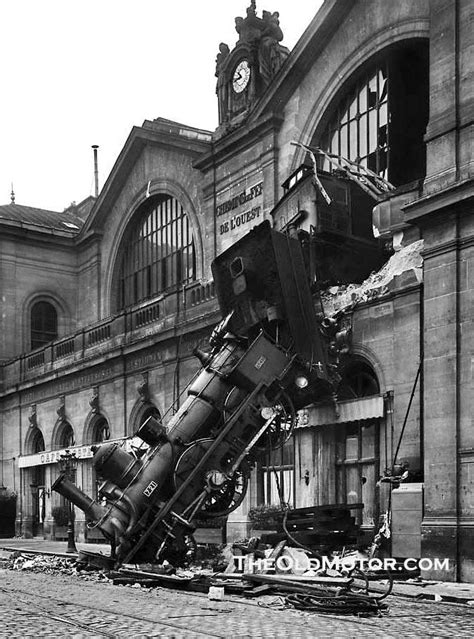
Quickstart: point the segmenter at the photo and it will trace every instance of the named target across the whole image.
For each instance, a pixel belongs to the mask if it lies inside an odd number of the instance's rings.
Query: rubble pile
[[[322,293],[321,298],[326,317],[332,317],[341,311],[348,310],[357,304],[366,302],[387,292],[387,287],[395,277],[409,271],[413,271],[418,282],[422,282],[422,271],[423,259],[421,253],[424,241],[419,240],[402,247],[394,253],[386,264],[377,272],[372,273],[362,284],[350,284],[330,287]]]
[[[301,610],[343,614],[378,614],[388,610],[384,600],[391,593],[392,583],[391,577],[384,592],[375,594],[369,592],[368,578],[360,572],[355,571],[354,566],[364,556],[357,551],[349,560],[347,569],[327,569],[310,550],[285,545],[287,540],[282,540],[274,547],[264,544],[256,537],[245,543],[233,544],[229,563],[224,573],[214,574],[210,580],[211,587],[219,585],[227,592],[242,594],[247,597],[257,597],[270,594],[283,596],[286,605]]]
[[[77,576],[87,581],[100,581],[108,579],[106,571],[98,571],[77,561],[76,557],[66,558],[53,555],[33,554],[23,553],[16,551],[7,558],[2,561],[2,567],[10,570],[25,571],[46,574],[59,574],[71,576]]]
[[[81,559],[15,552],[4,562],[4,567],[13,570],[60,575],[77,576],[88,581],[107,582],[119,586],[147,590],[164,587],[206,593],[210,599],[222,600],[225,594],[236,594],[247,597],[259,597],[263,595],[277,595],[284,598],[284,606],[310,611],[329,612],[340,614],[378,614],[388,608],[382,601],[390,592],[391,586],[381,595],[369,594],[367,580],[358,580],[348,571],[314,569],[312,552],[299,548],[288,546],[285,539],[274,546],[264,543],[258,538],[252,538],[238,543],[226,545],[215,558],[215,565],[225,569],[220,572],[207,568],[192,566],[188,569],[176,569],[169,565],[142,564],[138,565],[123,565],[117,569],[100,569],[95,565],[88,565]]]
[[[60,573],[69,575],[76,574],[75,561],[70,559],[65,559],[57,556],[41,555],[31,555],[14,552],[7,561],[6,567],[12,570],[24,570],[39,573],[48,573],[46,574]]]

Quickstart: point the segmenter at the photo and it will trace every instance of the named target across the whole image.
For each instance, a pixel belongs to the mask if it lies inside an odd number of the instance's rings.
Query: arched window
[[[126,235],[122,251],[118,281],[118,305],[120,309],[150,298],[160,293],[195,279],[196,263],[193,238],[188,218],[181,204],[173,196],[158,196],[147,202],[134,222],[133,226]]]
[[[100,415],[95,421],[92,432],[92,443],[101,443],[110,439],[110,428],[108,422],[104,417]]]
[[[360,360],[355,360],[346,365],[342,372],[342,378],[338,390],[338,398],[342,400],[347,399],[353,399],[379,394],[379,386],[377,378],[373,370],[369,364]]]
[[[63,422],[59,435],[58,442],[59,448],[63,448],[67,449],[75,445],[75,438],[73,428],[69,422]]]
[[[31,439],[31,444],[32,454],[40,452],[45,451],[45,446],[44,439],[42,433],[39,428],[35,428],[35,431]]]
[[[428,120],[429,92],[428,44],[422,40],[390,49],[381,61],[377,62],[356,77],[333,110],[331,118],[324,131],[313,143],[323,150],[356,162],[387,179],[396,186],[424,177],[426,168],[425,151],[423,138]],[[320,166],[325,170],[333,169],[325,159]]]
[[[34,304],[31,309],[30,320],[31,344],[31,349],[36,349],[56,339],[58,335],[57,329],[58,325],[56,310],[52,304],[46,301],[39,301]]]

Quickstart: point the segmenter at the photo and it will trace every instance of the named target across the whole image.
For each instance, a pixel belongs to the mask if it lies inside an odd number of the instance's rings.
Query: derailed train
[[[196,517],[221,517],[237,507],[244,497],[250,470],[258,458],[270,448],[281,446],[291,434],[297,410],[316,400],[332,396],[334,389],[334,364],[328,363],[327,325],[316,311],[305,270],[303,254],[298,239],[273,231],[265,221],[218,257],[212,267],[219,303],[224,319],[210,336],[210,352],[194,351],[203,366],[187,390],[187,398],[166,427],[151,417],[135,433],[145,444],[138,454],[128,453],[116,443],[105,443],[95,448],[93,464],[97,474],[104,480],[99,491],[100,501],[93,501],[62,474],[52,487],[84,511],[90,527],[97,527],[110,542],[118,564],[169,560],[175,562],[185,557],[190,547]]]

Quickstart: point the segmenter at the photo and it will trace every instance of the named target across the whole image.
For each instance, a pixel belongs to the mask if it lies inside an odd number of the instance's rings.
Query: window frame
[[[368,159],[374,150],[367,148],[366,152],[359,152],[360,146],[358,134],[358,151],[349,154],[348,161],[362,160],[361,164],[375,171],[397,188],[406,185],[415,185],[426,176],[426,149],[425,134],[429,119],[430,85],[429,38],[416,36],[395,42],[382,49],[361,64],[342,85],[326,108],[311,138],[311,146],[337,155],[343,151],[339,142],[337,148],[331,147],[331,132],[339,131],[345,123],[344,116],[347,111],[347,121],[358,114],[358,126],[360,130],[361,105],[366,113],[369,109],[375,113],[376,155],[369,163]],[[366,90],[366,103],[360,105],[361,91],[382,68],[386,70],[386,91],[382,92],[378,79],[375,103],[370,106]],[[332,173],[337,170],[322,157],[318,157],[318,167]],[[357,95],[358,109],[351,114],[350,107]],[[367,143],[369,143],[368,130],[366,125]]]
[[[270,505],[278,505],[283,497],[284,502],[294,507],[296,502],[295,471],[295,439],[293,434],[283,446],[266,452],[264,459],[259,464],[260,503]],[[273,494],[274,482],[276,485],[276,491],[280,493],[273,498]]]
[[[389,90],[390,82],[388,61],[381,61],[359,76],[356,81],[339,101],[333,111],[332,115],[321,136],[321,149],[358,163],[387,179],[389,171],[390,145],[389,127],[390,115]],[[320,168],[329,172],[333,169],[327,159],[321,159]],[[386,127],[386,137],[384,145],[379,145],[380,127]],[[376,124],[373,132],[371,128],[371,119]],[[365,135],[361,136],[362,122],[364,126]],[[375,96],[372,104],[370,99],[371,93]],[[354,137],[356,150],[352,150]],[[375,138],[375,146],[372,146],[372,138]],[[385,110],[385,118],[380,117]],[[350,133],[355,129],[355,137]],[[362,136],[365,144],[362,149]],[[380,76],[386,78],[383,83]]]
[[[118,296],[118,311],[135,305],[196,280],[196,250],[190,218],[180,201],[172,195],[162,195],[153,197],[152,201],[142,206],[133,218],[125,235],[119,257],[117,288]]]
[[[59,322],[58,311],[55,305],[49,300],[41,299],[37,299],[31,305],[29,313],[29,336],[30,350],[34,350],[41,348],[54,341],[58,338],[58,328]],[[45,320],[45,312],[46,308],[50,312],[54,313],[53,325],[54,323],[54,330],[48,330],[47,323]],[[34,316],[34,311],[39,307],[43,307],[43,312],[39,317],[39,323]],[[40,324],[40,328],[35,327],[36,323]],[[53,318],[53,314],[52,313],[50,319]]]

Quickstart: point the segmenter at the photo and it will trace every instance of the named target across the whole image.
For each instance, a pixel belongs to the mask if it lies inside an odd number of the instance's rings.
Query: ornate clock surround
[[[218,99],[220,129],[224,131],[241,123],[246,117],[255,102],[262,96],[288,55],[290,50],[280,44],[283,34],[279,26],[279,12],[263,11],[262,18],[256,16],[256,1],[252,0],[251,4],[247,9],[245,18],[239,17],[235,18],[235,29],[240,36],[232,52],[226,43],[220,43],[216,61],[216,72],[217,82],[216,91]]]

